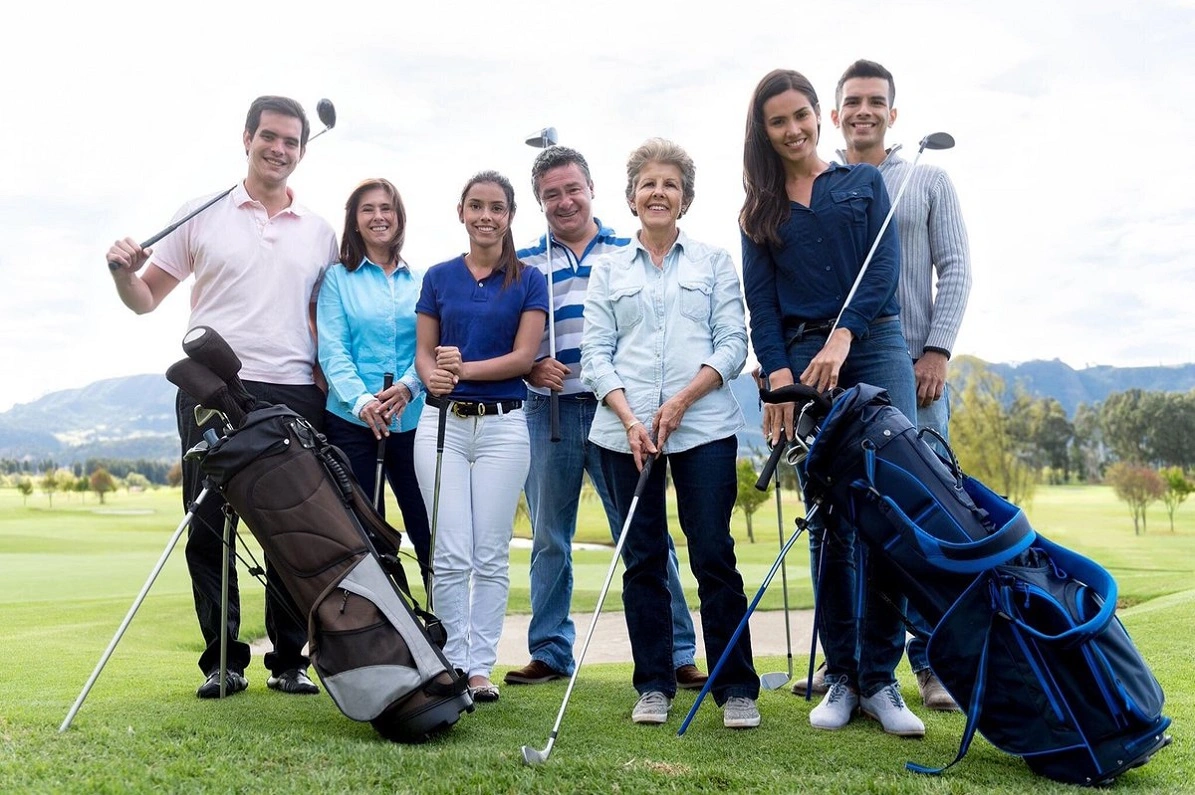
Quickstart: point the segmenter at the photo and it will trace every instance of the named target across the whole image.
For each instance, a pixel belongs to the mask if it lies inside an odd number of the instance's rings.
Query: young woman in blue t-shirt
[[[516,207],[511,182],[494,171],[476,174],[465,187],[457,211],[470,240],[468,253],[428,269],[416,307],[416,368],[430,396],[415,436],[415,468],[429,515],[437,510],[432,557],[432,602],[449,636],[443,652],[452,665],[466,672],[471,692],[478,701],[497,701],[499,694],[491,679],[509,591],[508,554],[516,509],[530,464],[529,438],[522,403],[527,393],[522,377],[531,370],[545,327],[548,294],[546,279],[536,268],[525,268],[517,258],[510,226]],[[446,414],[439,494],[435,494],[439,415]]]

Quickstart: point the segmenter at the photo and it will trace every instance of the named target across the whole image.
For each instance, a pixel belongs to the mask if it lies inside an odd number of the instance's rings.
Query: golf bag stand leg
[[[797,531],[789,538],[765,577],[760,587],[728,642],[718,662],[710,672],[707,680],[677,732],[677,736],[683,736],[701,704],[710,691],[718,675],[748,624],[750,618],[795,541],[800,537],[808,522],[816,513],[820,507],[820,502],[816,502],[807,515],[804,523],[799,523]]]
[[[807,683],[805,701],[812,701],[812,683],[816,668],[816,655],[819,632],[819,624],[821,617],[821,588],[824,558],[827,540],[824,528],[822,540],[819,546],[817,566],[815,574],[816,578],[816,585],[814,591],[814,608],[812,624],[810,651],[806,682]],[[807,516],[801,529],[808,529],[808,518]]]
[[[83,703],[149,592],[183,533],[189,526],[198,507],[208,495],[213,487],[206,480],[203,488],[168,541],[163,551],[101,657],[96,666],[59,728],[60,734],[68,729]]]
[[[228,666],[227,668],[229,599],[230,553],[233,533],[236,520],[236,516],[231,507],[226,502],[223,507],[224,520],[223,524],[220,611],[219,672],[220,679],[219,698],[225,698],[226,692]]]

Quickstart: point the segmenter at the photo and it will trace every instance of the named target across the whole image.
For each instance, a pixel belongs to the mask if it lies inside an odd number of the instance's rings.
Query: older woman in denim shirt
[[[627,201],[642,227],[629,246],[600,258],[592,269],[584,313],[582,380],[601,400],[589,437],[601,449],[601,467],[620,513],[625,515],[647,456],[662,457],[650,474],[622,549],[626,568],[623,597],[634,662],[633,682],[640,696],[631,716],[635,723],[664,724],[677,686],[673,670],[670,601],[666,578],[668,525],[665,495],[665,461],[671,468],[681,528],[687,537],[691,568],[698,582],[705,649],[711,660],[720,657],[747,607],[741,576],[738,572],[729,523],[737,492],[735,434],[745,423],[728,383],[744,366],[747,342],[743,304],[734,265],[727,251],[693,241],[676,224],[694,198],[694,167],[692,160],[676,143],[652,138],[632,153],[628,163]],[[758,678],[753,668],[749,634],[744,632],[712,693],[724,711],[724,725],[733,728],[758,727]]]

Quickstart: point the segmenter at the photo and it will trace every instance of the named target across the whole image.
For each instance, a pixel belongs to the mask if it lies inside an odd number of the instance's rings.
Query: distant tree
[[[47,495],[50,507],[52,508],[54,493],[60,490],[61,486],[57,471],[52,468],[45,471],[39,483],[39,487],[43,493]]]
[[[1012,404],[1003,379],[976,360],[968,370],[951,419],[950,429],[952,446],[964,469],[1015,503],[1022,503],[1031,500],[1037,479],[1036,453],[1026,419],[1020,412],[1014,420],[1005,406]]]
[[[176,487],[180,485],[182,481],[182,471],[181,462],[176,461],[171,466],[166,476],[166,484],[172,487]]]
[[[116,479],[105,469],[101,467],[93,471],[89,478],[90,487],[98,496],[101,504],[104,504],[106,494],[116,489]]]
[[[124,484],[128,493],[135,489],[142,491],[150,487],[150,480],[144,475],[135,471],[131,471],[124,478]]]
[[[88,491],[90,491],[90,479],[84,476],[73,479],[72,487],[75,492],[80,494],[81,502],[85,502],[85,496]]]
[[[1117,460],[1137,464],[1145,464],[1152,461],[1151,436],[1152,429],[1150,403],[1153,396],[1140,389],[1131,389],[1109,395],[1101,406],[1100,423],[1104,439]]]
[[[33,481],[27,476],[21,476],[16,483],[16,487],[23,498],[23,505],[27,505],[27,499],[34,489]]]
[[[1154,470],[1144,466],[1121,461],[1110,466],[1106,474],[1106,481],[1112,486],[1117,497],[1128,505],[1133,516],[1135,535],[1139,535],[1146,531],[1146,510],[1149,505],[1162,498],[1166,488],[1160,475]]]
[[[1071,461],[1071,471],[1075,472],[1078,478],[1083,481],[1096,481],[1100,479],[1105,459],[1103,439],[1100,427],[1100,403],[1090,406],[1082,403],[1077,407],[1072,424],[1073,434],[1070,447]]]
[[[1150,446],[1151,460],[1157,465],[1167,467],[1178,467],[1186,471],[1195,466],[1195,392],[1183,393],[1164,393],[1149,393],[1144,408]]]
[[[749,459],[739,459],[736,466],[737,478],[737,496],[735,508],[742,511],[745,518],[749,542],[754,544],[753,525],[753,515],[767,498],[773,485],[769,484],[768,491],[760,491],[754,487],[759,476],[754,463]]]
[[[1167,509],[1171,532],[1174,533],[1174,514],[1177,509],[1195,489],[1195,484],[1186,478],[1184,471],[1179,467],[1168,467],[1159,471],[1165,488],[1161,498]]]

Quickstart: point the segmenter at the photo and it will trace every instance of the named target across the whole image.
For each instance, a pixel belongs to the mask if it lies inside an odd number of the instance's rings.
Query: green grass
[[[536,770],[520,765],[518,748],[544,745],[564,692],[564,683],[524,689],[503,688],[503,701],[480,707],[442,738],[422,746],[399,746],[380,741],[368,726],[344,719],[326,696],[293,699],[266,691],[260,666],[250,671],[250,691],[221,703],[201,702],[192,695],[200,675],[194,664],[200,649],[181,549],[174,554],[69,732],[56,730],[181,516],[177,491],[111,495],[101,514],[94,497],[56,495],[54,510],[36,493],[24,508],[18,493],[0,489],[0,617],[6,665],[0,671],[0,792],[667,792],[718,791],[882,793],[1075,792],[1032,775],[1023,763],[978,740],[967,760],[940,778],[919,777],[902,770],[905,759],[941,764],[952,758],[964,723],[959,715],[924,715],[929,732],[922,742],[884,736],[873,723],[860,720],[838,733],[815,732],[807,727],[809,705],[783,691],[761,695],[762,728],[751,732],[724,731],[714,705],[706,703],[686,738],[673,734],[694,694],[678,696],[670,723],[662,728],[632,726],[628,715],[634,700],[629,665],[590,665],[582,673],[551,760]],[[1195,511],[1184,505],[1173,535],[1161,509],[1150,512],[1150,533],[1134,538],[1128,513],[1105,488],[1041,488],[1028,513],[1040,532],[1096,558],[1116,574],[1127,609],[1120,614],[1166,690],[1177,742],[1145,767],[1121,778],[1117,792],[1190,792],[1195,759],[1182,728],[1195,717],[1195,590],[1191,590],[1195,547]],[[736,516],[739,559],[749,589],[753,591],[776,556],[775,504],[769,500],[755,516],[756,544],[746,543],[741,517]],[[605,550],[577,553],[577,610],[592,610],[611,556]],[[798,541],[789,563],[794,604],[810,605],[805,546]],[[512,610],[527,611],[527,550],[512,551]],[[602,542],[608,534],[597,503],[584,504],[580,536]],[[261,588],[249,583],[245,589],[246,633],[260,636]],[[758,670],[782,669],[783,659],[760,658]],[[779,587],[772,587],[764,606],[780,607]],[[784,507],[788,524],[800,511],[794,498]]]

